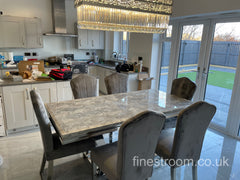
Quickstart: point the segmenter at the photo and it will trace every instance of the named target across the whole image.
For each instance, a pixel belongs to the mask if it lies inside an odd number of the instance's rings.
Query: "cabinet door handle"
[[[81,38],[79,41],[80,47],[82,46],[81,42]]]
[[[43,38],[39,37],[39,43],[41,47],[42,45],[42,39]]]
[[[22,37],[22,41],[23,47],[25,45],[24,41],[24,37]]]
[[[26,97],[27,95],[26,99],[29,100],[29,88],[26,88]]]
[[[92,47],[94,47],[94,40],[92,40]]]

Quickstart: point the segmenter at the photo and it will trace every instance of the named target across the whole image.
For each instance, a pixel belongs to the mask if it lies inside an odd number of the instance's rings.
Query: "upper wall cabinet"
[[[78,49],[104,49],[104,33],[103,31],[91,30],[78,29]]]
[[[43,46],[42,38],[41,21],[39,18],[25,18],[24,22],[25,26],[25,30],[26,36],[25,34],[26,40],[26,48],[42,48]]]
[[[5,16],[0,16],[0,48],[23,48],[26,46],[25,33],[24,22],[24,18],[15,17]]]
[[[43,47],[42,43],[42,39],[41,22],[39,18],[26,18],[7,16],[0,16],[0,48],[39,48]]]

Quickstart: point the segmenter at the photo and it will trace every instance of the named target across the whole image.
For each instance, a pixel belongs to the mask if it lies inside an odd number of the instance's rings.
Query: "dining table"
[[[103,95],[101,96],[84,98],[66,101],[50,103],[45,104],[47,110],[50,116],[51,122],[60,138],[62,144],[67,144],[109,132],[115,127],[118,127],[125,121],[144,111],[152,111],[158,113],[162,113],[166,116],[165,125],[171,122],[172,117],[176,117],[180,111],[192,104],[193,102],[161,91],[150,89],[151,90],[131,91],[131,92],[108,95]]]

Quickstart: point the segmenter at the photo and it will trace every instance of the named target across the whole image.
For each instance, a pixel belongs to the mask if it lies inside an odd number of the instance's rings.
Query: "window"
[[[120,32],[120,37],[119,35],[120,41],[119,40],[120,44],[119,58],[124,60],[127,59],[128,55],[129,42],[129,38],[130,36],[129,32]]]

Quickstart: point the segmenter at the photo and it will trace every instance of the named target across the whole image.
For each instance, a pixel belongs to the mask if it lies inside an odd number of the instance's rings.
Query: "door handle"
[[[197,79],[199,79],[200,69],[200,67],[197,67]]]
[[[23,47],[25,45],[24,41],[24,37],[22,35],[22,41]]]
[[[41,47],[42,45],[42,39],[43,38],[39,37],[39,43]]]
[[[26,99],[29,100],[29,88],[26,88]]]

